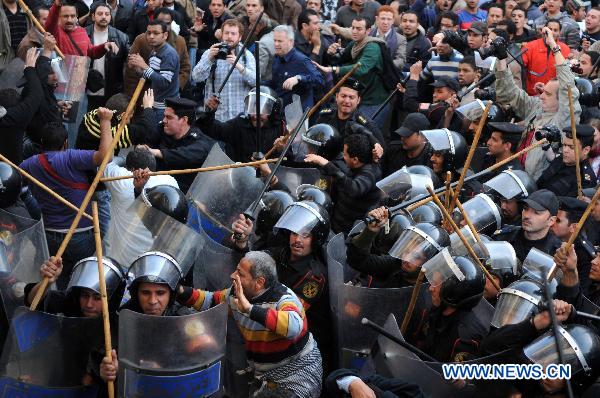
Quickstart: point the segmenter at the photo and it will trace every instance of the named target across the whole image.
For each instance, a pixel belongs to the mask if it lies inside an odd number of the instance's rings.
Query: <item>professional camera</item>
[[[483,101],[488,100],[495,101],[496,99],[496,91],[494,87],[490,86],[485,88],[475,90],[474,95],[474,97]]]
[[[231,51],[231,50],[228,44],[223,42],[219,44],[218,52],[216,56],[216,60],[217,59],[225,60]]]
[[[546,138],[549,143],[560,143],[562,140],[562,135],[561,131],[557,126],[553,125],[548,125],[543,127],[539,130],[535,132],[535,138],[539,141]]]
[[[485,59],[491,56],[494,56],[500,60],[508,58],[507,41],[502,37],[497,37],[492,41],[488,47],[484,48],[480,48],[478,51],[482,59]]]

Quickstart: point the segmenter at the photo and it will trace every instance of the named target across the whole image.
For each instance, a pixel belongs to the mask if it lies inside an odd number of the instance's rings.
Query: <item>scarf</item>
[[[353,46],[351,50],[351,56],[353,60],[356,60],[359,56],[366,45],[371,42],[385,43],[385,41],[377,37],[366,36],[362,41],[358,42],[354,42]]]

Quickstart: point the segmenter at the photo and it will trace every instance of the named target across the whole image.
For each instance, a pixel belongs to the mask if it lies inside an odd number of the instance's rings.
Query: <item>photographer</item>
[[[467,31],[466,35],[462,35],[459,33],[448,30],[445,30],[435,35],[432,41],[437,43],[440,39],[461,53],[465,56],[472,55],[486,43],[488,34],[488,27],[486,23],[482,21],[477,21],[472,23]]]
[[[578,101],[579,93],[574,83],[575,78],[549,28],[545,27],[541,29],[546,37],[547,43],[550,48],[556,67],[558,79],[551,80],[544,85],[542,94],[538,97],[531,97],[523,90],[517,87],[510,71],[507,67],[505,58],[498,61],[496,68],[496,98],[498,103],[511,106],[518,118],[532,123],[533,127],[522,140],[521,146],[528,146],[538,141],[534,136],[534,131],[544,126],[551,124],[564,128],[570,125],[570,114],[567,90],[570,85],[572,89],[575,117],[578,122],[581,111],[581,107]],[[535,179],[539,178],[549,162],[542,148],[538,147],[529,151],[524,160],[525,170]]]
[[[239,21],[231,19],[224,22],[222,26],[222,38],[223,42],[214,44],[202,54],[201,59],[192,71],[192,77],[195,82],[207,81],[204,100],[205,104],[213,97],[225,78],[236,58],[236,54],[240,51],[242,46],[240,41],[244,33],[244,28]],[[214,116],[216,120],[223,122],[234,118],[244,111],[244,99],[249,90],[256,84],[256,66],[254,56],[247,49],[236,65],[234,70],[219,96],[219,105]]]

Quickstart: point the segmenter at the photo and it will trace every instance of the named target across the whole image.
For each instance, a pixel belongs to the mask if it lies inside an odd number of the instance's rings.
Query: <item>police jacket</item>
[[[553,192],[558,196],[566,196],[577,197],[577,188],[576,169],[575,165],[569,166],[564,164],[562,156],[557,156],[543,172],[537,181],[538,189],[547,189]],[[596,176],[587,159],[580,162],[580,168],[582,188],[592,188],[596,186]]]
[[[224,122],[217,121],[212,112],[206,113],[204,117],[198,120],[197,123],[208,136],[214,139],[225,143],[225,153],[235,162],[247,162],[251,161],[252,155],[256,150],[257,146],[257,139],[256,128],[252,124],[249,117],[245,114],[241,114],[234,118]],[[281,135],[281,120],[270,121],[265,125],[261,125],[261,145],[260,149],[263,154],[268,152],[273,145],[275,139]]]
[[[531,249],[531,248],[535,248],[549,255],[553,256],[558,248],[561,246],[561,242],[550,230],[544,238],[534,241],[526,239],[520,226],[515,226],[507,225],[493,235],[493,240],[500,241],[506,241],[512,244],[518,258],[522,263]]]
[[[157,159],[157,170],[167,170],[193,168],[201,167],[215,142],[213,139],[205,135],[196,127],[191,126],[186,135],[180,139],[176,139],[161,132],[158,142],[154,143],[153,147],[160,149],[162,155],[162,159]],[[180,174],[175,177],[182,192],[186,193],[196,176],[196,172],[189,174]]]
[[[114,27],[108,26],[108,42],[113,42],[118,46],[119,50],[117,54],[113,54],[108,51],[104,57],[104,97],[108,98],[115,94],[119,93],[123,91],[123,71],[129,50],[129,40],[127,35]],[[92,44],[103,44],[101,43],[94,43],[94,24],[84,27]]]
[[[362,114],[357,110],[347,119],[343,120],[339,119],[336,107],[332,105],[332,107],[322,109],[319,114],[315,124],[323,123],[330,125],[338,130],[338,131],[344,138],[348,133],[346,127],[349,121],[357,123],[365,127],[369,131],[370,131],[376,140],[380,145],[384,146],[385,142],[381,131],[377,125],[368,117]]]
[[[401,139],[399,138],[390,142],[386,152],[384,152],[383,161],[383,175],[387,176],[391,174],[405,166],[409,167],[415,165],[424,165],[430,167],[432,166],[431,159],[433,152],[431,145],[427,142],[419,155],[413,158],[409,158],[406,152],[403,148]]]

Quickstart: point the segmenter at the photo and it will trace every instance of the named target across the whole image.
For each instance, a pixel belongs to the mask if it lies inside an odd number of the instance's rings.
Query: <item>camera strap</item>
[[[537,77],[541,77],[545,75],[547,73],[550,59],[550,55],[551,51],[549,47],[546,44],[547,53],[546,64],[545,62],[546,67],[543,72],[539,73],[527,69],[527,72],[532,75]]]

